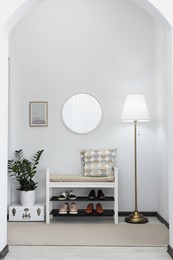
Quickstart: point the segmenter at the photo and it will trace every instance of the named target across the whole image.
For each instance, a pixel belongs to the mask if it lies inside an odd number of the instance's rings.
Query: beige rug
[[[105,222],[101,223],[94,222],[94,223],[69,222],[57,222],[52,223],[48,225],[40,222],[38,223],[35,222],[25,223],[12,222],[8,223],[8,245],[54,245],[61,246],[59,245],[72,246],[166,246],[169,244],[168,237],[168,230],[164,224],[148,224],[136,225],[130,224],[123,222],[117,225],[110,223]]]

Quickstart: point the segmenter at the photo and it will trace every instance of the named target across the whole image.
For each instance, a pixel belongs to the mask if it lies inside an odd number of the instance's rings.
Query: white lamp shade
[[[145,98],[143,94],[131,94],[126,96],[125,102],[122,115],[122,121],[126,122],[137,121],[149,121],[150,119],[149,113],[147,105]]]

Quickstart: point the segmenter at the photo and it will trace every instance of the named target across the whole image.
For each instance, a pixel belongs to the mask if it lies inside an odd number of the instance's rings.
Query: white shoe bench
[[[46,171],[46,223],[48,224],[50,223],[50,219],[54,216],[63,216],[58,214],[59,213],[58,209],[53,209],[53,203],[54,201],[58,201],[58,196],[53,196],[53,189],[57,189],[64,188],[64,190],[75,188],[81,188],[100,189],[104,188],[113,190],[113,196],[111,197],[106,197],[106,199],[102,201],[98,200],[94,200],[101,203],[107,201],[112,201],[113,203],[113,208],[109,210],[104,210],[104,213],[99,216],[108,217],[112,216],[114,219],[114,223],[118,225],[118,168],[115,168],[115,174],[113,179],[111,181],[109,177],[99,177],[93,178],[95,177],[76,176],[52,174],[51,169],[52,168],[47,168]],[[78,216],[77,215],[82,217],[85,216],[98,216],[95,212],[91,215],[87,215],[84,210],[79,210],[79,214],[75,215],[70,215],[73,216]],[[89,203],[93,202],[86,197],[77,197],[77,199],[73,202],[80,201],[88,201],[88,204]],[[69,214],[67,215],[62,215],[64,216],[62,217],[69,216]]]

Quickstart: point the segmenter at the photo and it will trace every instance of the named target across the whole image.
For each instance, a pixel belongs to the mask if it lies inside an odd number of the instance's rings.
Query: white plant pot
[[[26,206],[33,206],[35,202],[35,190],[30,190],[32,191],[20,191],[20,199],[21,205]]]

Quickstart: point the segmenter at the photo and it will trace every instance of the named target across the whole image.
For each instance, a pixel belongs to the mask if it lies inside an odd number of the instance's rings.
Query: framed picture
[[[44,101],[31,101],[29,105],[29,118],[30,126],[33,127],[44,127],[48,126],[48,102]]]

